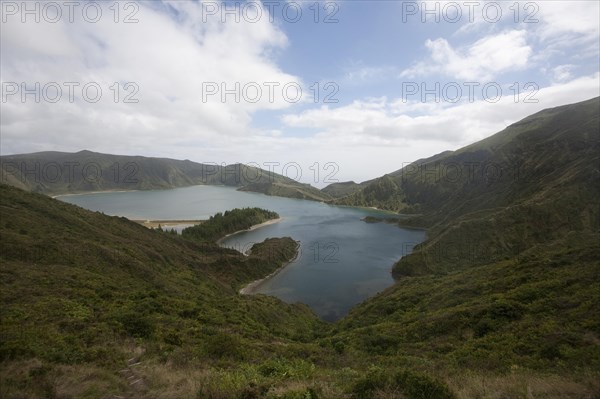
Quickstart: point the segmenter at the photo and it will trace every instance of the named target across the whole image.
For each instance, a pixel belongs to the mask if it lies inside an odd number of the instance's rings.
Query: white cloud
[[[525,68],[533,49],[527,43],[527,32],[523,30],[512,30],[484,37],[468,46],[455,48],[445,39],[426,40],[425,45],[430,52],[430,59],[420,62],[401,73],[401,77],[411,78],[436,73],[441,73],[450,77],[472,81],[490,80],[502,72]]]
[[[564,65],[560,65],[552,69],[553,79],[556,82],[564,82],[570,80],[573,76],[571,72],[571,70],[576,66],[572,64],[566,64]]]
[[[542,109],[584,100],[598,95],[599,75],[591,76],[577,79],[564,84],[547,87],[534,94],[530,99],[538,101],[525,103],[525,96],[515,99],[512,91],[506,91],[504,96],[494,103],[482,100],[457,104],[407,102],[402,99],[389,100],[385,98],[368,101],[356,101],[349,105],[336,108],[323,107],[298,114],[289,114],[283,117],[283,122],[290,127],[300,127],[318,129],[317,137],[327,142],[334,142],[340,146],[360,145],[402,146],[407,142],[430,141],[444,142],[450,148],[471,143],[503,129],[507,125]],[[422,115],[423,107],[427,112]]]
[[[543,61],[555,59],[562,63],[567,58],[571,64],[589,64],[589,60],[593,60],[597,65],[600,52],[598,37],[600,37],[600,3],[593,1],[571,1],[567,2],[557,1],[539,2],[539,23],[529,26],[532,34],[539,43],[537,58]]]
[[[466,3],[459,3],[463,15],[452,37],[456,40],[467,40],[475,35],[488,34],[473,44],[456,46],[444,38],[430,39],[425,42],[425,47],[430,51],[430,57],[416,63],[402,73],[400,77],[415,77],[442,73],[457,78],[487,80],[492,79],[504,72],[540,67],[550,70],[555,69],[557,61],[562,63],[567,57],[573,69],[580,64],[589,64],[590,59],[597,61],[600,54],[598,39],[600,35],[600,2],[590,1],[542,1],[538,2],[492,2],[495,6],[491,7],[494,18],[499,8],[501,17],[497,22],[490,22],[490,16],[486,17],[482,3],[472,3],[474,12],[470,13]],[[571,77],[558,70],[551,77],[556,81],[565,81]],[[431,2],[443,11],[445,5],[456,3],[443,0]],[[475,18],[469,22],[470,16]]]
[[[546,38],[550,38],[567,33],[576,33],[581,34],[591,39],[595,38],[597,43],[598,36],[600,32],[599,27],[600,3],[595,1],[545,1],[537,3],[539,10],[538,16],[540,20],[539,32],[542,37]]]
[[[41,87],[55,81],[63,90],[62,99],[54,104],[43,100],[38,104],[31,95],[22,103],[19,93],[9,97],[2,105],[2,153],[53,149],[74,150],[85,148],[114,152],[149,151],[157,152],[157,147],[181,146],[187,143],[217,143],[226,135],[240,136],[252,134],[250,126],[253,113],[258,110],[287,108],[291,105],[282,95],[282,87],[287,83],[302,83],[299,78],[280,70],[272,54],[287,46],[287,36],[269,20],[267,9],[263,10],[263,18],[254,23],[241,19],[240,23],[220,24],[220,15],[208,16],[204,23],[201,3],[176,1],[166,4],[176,12],[176,17],[142,4],[136,17],[140,22],[131,24],[115,23],[108,3],[104,5],[103,16],[98,23],[89,23],[81,19],[70,22],[65,17],[58,23],[28,21],[21,23],[19,14],[2,23],[2,83],[8,84],[25,82],[28,88],[33,88],[38,81]],[[102,99],[96,103],[85,102],[82,96],[82,86],[91,82],[97,83],[102,90]],[[238,82],[242,95],[237,103],[233,94],[228,94],[224,103],[220,97],[221,83],[233,90]],[[124,89],[123,82],[134,82],[140,90],[133,96],[139,103],[123,103],[124,97],[134,91],[134,86]],[[202,92],[207,83],[215,82],[220,93],[203,98]],[[77,82],[73,103],[68,100],[68,89],[63,82]],[[118,101],[114,101],[115,82],[121,82]],[[277,84],[272,97],[268,84]],[[262,95],[254,102],[257,86]],[[245,95],[242,87],[250,82]]]
[[[359,84],[370,83],[383,80],[398,74],[398,68],[390,66],[358,66],[350,69],[346,72],[340,82],[345,86]]]

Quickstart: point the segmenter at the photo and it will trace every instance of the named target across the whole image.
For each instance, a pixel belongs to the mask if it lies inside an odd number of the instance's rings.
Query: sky
[[[0,107],[0,155],[46,151],[92,151],[117,154],[164,157],[222,164],[249,163],[319,187],[338,181],[363,181],[394,171],[415,160],[459,148],[499,132],[507,126],[543,109],[600,96],[600,1],[458,1],[236,1],[116,1],[26,2],[1,0],[0,57],[2,96]]]

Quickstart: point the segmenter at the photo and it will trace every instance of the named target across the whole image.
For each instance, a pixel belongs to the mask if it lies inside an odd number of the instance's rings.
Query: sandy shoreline
[[[202,223],[206,220],[135,220],[131,220],[142,225],[148,228],[156,228],[160,225],[162,227],[175,227],[181,225],[197,225]]]
[[[300,246],[300,242],[296,241],[297,245],[296,249],[296,253],[294,257],[282,265],[276,270],[272,273],[268,275],[263,278],[253,281],[245,286],[239,290],[239,295],[254,295],[260,286],[264,283],[271,279],[284,269],[290,264],[294,262],[298,257],[300,253],[299,250]]]
[[[55,198],[69,196],[78,196],[90,194],[112,193],[134,192],[139,191],[141,190],[102,190],[100,191],[79,192],[75,193],[67,193],[63,194],[51,195],[51,198]]]
[[[216,243],[220,246],[224,240],[234,235],[244,232],[252,231],[262,227],[280,222],[280,221],[284,219],[280,217],[280,218],[269,220],[260,224],[254,225],[247,229],[239,230],[235,232],[226,235],[217,240]]]

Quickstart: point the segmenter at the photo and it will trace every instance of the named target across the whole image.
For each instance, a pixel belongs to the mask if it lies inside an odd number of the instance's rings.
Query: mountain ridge
[[[416,247],[414,253],[403,258],[394,269],[396,276],[424,271],[446,271],[477,264],[476,260],[464,262],[461,266],[456,266],[456,260],[449,260],[427,265],[418,258],[437,245],[447,249],[462,240],[498,248],[498,253],[509,253],[535,245],[558,234],[559,229],[567,229],[597,231],[599,224],[600,175],[598,169],[600,146],[599,118],[600,97],[582,102],[540,111],[481,141],[452,152],[445,152],[409,165],[375,180],[367,186],[345,198],[333,200],[334,204],[369,206],[405,213],[413,216],[400,221],[404,225],[428,228],[430,239]],[[533,223],[539,226],[537,237],[524,230]],[[493,238],[493,229],[503,239]],[[540,224],[539,219],[549,222]]]
[[[52,195],[82,193],[94,191],[165,189],[203,184],[208,185],[223,185],[260,193],[320,201],[329,199],[328,195],[321,193],[318,189],[273,172],[242,164],[220,165],[212,163],[199,163],[188,160],[179,160],[167,158],[105,154],[86,150],[82,150],[75,153],[52,151],[24,154],[6,155],[0,157],[1,181],[10,185],[27,190]]]

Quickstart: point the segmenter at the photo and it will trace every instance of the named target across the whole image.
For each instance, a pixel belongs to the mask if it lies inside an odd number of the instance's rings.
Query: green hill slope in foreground
[[[250,256],[142,227],[125,219],[91,212],[47,197],[0,184],[0,267],[2,288],[0,314],[0,398],[182,398],[598,398],[600,390],[600,283],[600,235],[598,231],[598,100],[541,112],[480,143],[433,158],[435,163],[479,157],[497,162],[523,162],[528,178],[470,182],[389,175],[350,195],[377,199],[378,204],[398,204],[421,215],[401,222],[430,227],[428,240],[396,265],[397,284],[354,309],[348,317],[332,325],[321,322],[303,305],[287,305],[267,296],[241,296],[236,291],[246,283],[270,273],[294,255],[295,243],[291,238],[270,239],[253,249]]]

